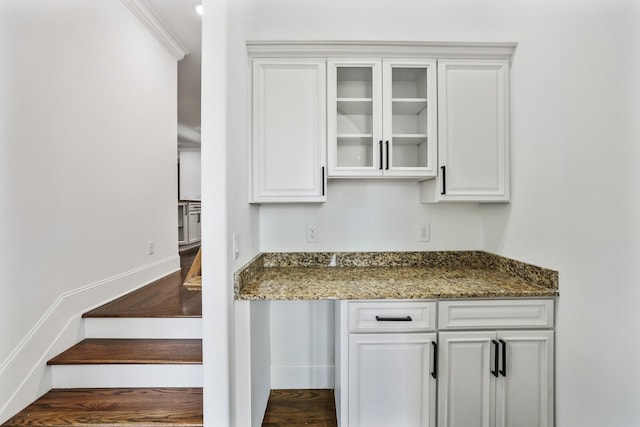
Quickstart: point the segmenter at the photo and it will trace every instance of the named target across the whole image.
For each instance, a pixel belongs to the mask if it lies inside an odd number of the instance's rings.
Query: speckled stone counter
[[[234,277],[235,299],[244,300],[311,300],[334,299],[409,299],[476,298],[550,297],[558,296],[558,272],[480,251],[448,251],[444,252],[367,252],[345,253],[261,253],[235,273]]]

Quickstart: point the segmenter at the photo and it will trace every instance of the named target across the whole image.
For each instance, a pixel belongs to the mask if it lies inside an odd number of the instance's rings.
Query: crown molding
[[[249,56],[253,58],[284,57],[290,56],[301,57],[348,57],[352,58],[365,57],[419,57],[485,59],[510,59],[518,43],[513,42],[430,42],[408,41],[247,41],[247,49]]]
[[[156,14],[146,0],[122,0],[122,2],[133,14],[166,49],[177,61],[183,59],[189,52],[179,39],[175,36],[169,28]]]

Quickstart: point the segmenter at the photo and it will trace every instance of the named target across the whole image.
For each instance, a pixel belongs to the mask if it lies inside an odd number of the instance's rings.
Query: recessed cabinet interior
[[[328,74],[328,173],[330,177],[422,177],[435,176],[436,154],[436,60],[370,59],[328,59]]]

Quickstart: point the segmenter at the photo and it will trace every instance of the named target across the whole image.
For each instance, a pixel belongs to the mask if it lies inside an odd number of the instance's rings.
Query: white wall
[[[557,327],[557,425],[562,426],[631,426],[640,424],[640,370],[639,311],[636,304],[640,301],[640,176],[640,134],[638,124],[640,113],[640,3],[592,1],[579,7],[531,8],[528,19],[519,19],[518,48],[512,72],[513,92],[513,202],[510,207],[486,207],[485,212],[485,245],[488,250],[558,269],[560,274]]]
[[[383,250],[422,248],[413,238],[414,223],[431,222],[434,241],[424,249],[447,248],[466,244],[555,269],[560,271],[560,292],[557,328],[557,424],[563,426],[631,426],[639,422],[640,347],[636,325],[640,324],[639,296],[640,214],[638,125],[639,99],[640,5],[631,0],[478,1],[408,0],[298,2],[294,0],[274,0],[259,3],[258,38],[280,40],[348,39],[454,41],[518,41],[512,69],[512,204],[499,206],[419,207],[411,197],[406,198],[408,225],[396,225],[395,233],[380,233],[379,228],[397,209],[397,204],[372,201],[373,196],[355,190],[357,183],[329,184],[327,205],[316,207],[286,206],[262,207],[260,215],[261,250]],[[314,246],[304,243],[304,225],[310,221],[320,225],[320,242]],[[286,318],[292,311],[271,309],[272,320]],[[468,238],[454,229],[460,222],[471,230]],[[361,206],[382,206],[364,218]],[[399,184],[389,184],[394,190],[410,192]],[[271,353],[284,354],[278,343]],[[451,208],[453,217],[444,214]]]
[[[205,372],[204,409],[204,424],[214,426],[249,425],[261,422],[270,385],[268,347],[268,304],[257,306],[254,310],[248,302],[233,303],[232,274],[259,251],[258,208],[248,204],[248,163],[249,109],[248,68],[245,41],[254,38],[252,34],[255,29],[254,0],[204,0],[203,32],[202,132],[203,268],[203,321],[204,325],[203,358]],[[235,232],[239,237],[239,258],[233,260],[231,238]],[[251,356],[266,353],[266,357]]]
[[[1,299],[0,315],[0,422],[7,418],[48,388],[50,379],[44,365],[46,359],[79,337],[79,315],[85,310],[179,268],[177,252],[176,178],[176,61],[120,1],[104,0],[88,2],[81,0],[16,0],[0,2],[0,50],[3,56],[0,71],[1,152],[0,193],[2,217],[0,223]],[[147,255],[147,241],[155,241],[155,254]]]

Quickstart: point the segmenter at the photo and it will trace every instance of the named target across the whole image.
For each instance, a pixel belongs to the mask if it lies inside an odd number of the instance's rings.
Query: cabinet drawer
[[[471,301],[439,301],[439,330],[473,329],[552,328],[554,321],[554,300],[493,300]]]
[[[396,332],[429,331],[435,330],[436,320],[436,303],[423,301],[399,301],[395,302],[349,302],[349,332]]]

